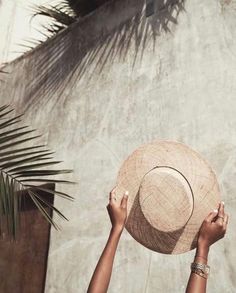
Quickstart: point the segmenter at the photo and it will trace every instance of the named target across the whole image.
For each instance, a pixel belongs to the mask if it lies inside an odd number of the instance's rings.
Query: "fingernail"
[[[222,204],[225,205],[224,201],[222,201]]]
[[[216,213],[219,211],[216,209],[214,209],[213,212]]]
[[[128,196],[129,194],[129,192],[127,191],[125,191],[125,195]]]

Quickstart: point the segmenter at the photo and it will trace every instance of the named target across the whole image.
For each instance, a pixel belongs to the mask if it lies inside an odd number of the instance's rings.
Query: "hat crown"
[[[141,146],[137,149],[126,159],[122,165],[117,179],[116,194],[118,200],[121,200],[125,191],[129,190],[129,196],[127,210],[127,215],[126,228],[133,238],[146,247],[152,250],[163,253],[172,254],[182,253],[197,247],[197,236],[202,222],[207,215],[217,204],[220,199],[220,191],[216,176],[209,164],[201,155],[186,145],[173,141],[157,140]]]
[[[167,232],[171,232],[182,228],[188,221],[193,211],[193,195],[189,184],[186,178],[176,169],[164,166],[162,167],[156,167],[146,173],[140,185],[139,198],[141,209],[146,219],[152,226],[160,231]]]

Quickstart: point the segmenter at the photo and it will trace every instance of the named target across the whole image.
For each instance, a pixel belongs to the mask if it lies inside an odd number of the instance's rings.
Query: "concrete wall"
[[[235,272],[236,255],[235,248],[236,235],[233,228],[236,222],[235,210],[236,136],[235,94],[236,90],[235,76],[236,71],[235,52],[236,1],[197,0],[187,1],[176,10],[162,9],[162,1],[158,1],[158,13],[146,19],[144,0],[117,0],[104,6],[33,52],[9,64],[7,69],[10,73],[1,87],[0,103],[11,102],[19,113],[25,112],[25,121],[43,133],[41,140],[56,150],[56,158],[65,160],[65,167],[75,168],[71,179],[80,181],[77,187],[65,187],[77,198],[74,204],[57,198],[56,204],[70,219],[70,223],[63,223],[62,232],[52,232],[46,286],[46,293],[63,293],[85,292],[94,269],[108,236],[110,225],[106,209],[108,193],[115,183],[117,173],[123,160],[139,145],[157,138],[178,140],[188,144],[203,154],[215,169],[230,218],[227,235],[212,247],[209,258],[211,273],[208,283],[208,293],[236,292]],[[189,267],[193,258],[194,250],[182,255],[170,256],[152,252],[142,247],[124,230],[116,257],[109,292],[154,292],[184,293],[190,271]]]
[[[0,47],[0,64],[11,61],[20,56],[29,49],[25,47],[26,45],[31,46],[35,46],[32,44],[32,40],[44,40],[45,36],[39,31],[42,30],[42,24],[46,24],[48,22],[47,18],[43,17],[37,17],[32,20],[33,10],[32,8],[36,5],[47,4],[52,4],[55,3],[56,4],[61,0],[0,0],[0,34],[1,38]]]

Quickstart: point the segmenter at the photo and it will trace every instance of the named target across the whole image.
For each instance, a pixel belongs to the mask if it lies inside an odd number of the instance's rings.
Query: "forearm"
[[[112,228],[110,232],[108,240],[100,258],[97,265],[93,275],[87,292],[90,293],[106,293],[108,288],[112,270],[115,254],[118,244],[122,231],[122,229],[114,228]]]
[[[193,272],[191,272],[186,290],[186,293],[206,293],[207,279],[204,278]],[[198,245],[195,256],[194,261],[195,262],[205,264],[207,264],[208,255],[209,251],[209,246],[206,246]]]

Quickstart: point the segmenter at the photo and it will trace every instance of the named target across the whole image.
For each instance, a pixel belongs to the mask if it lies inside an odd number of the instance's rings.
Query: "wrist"
[[[198,243],[196,251],[195,258],[201,258],[203,260],[204,258],[206,262],[207,261],[210,247],[211,246],[205,243]]]
[[[115,234],[120,235],[122,232],[124,228],[124,226],[118,225],[114,225],[116,226],[112,226],[111,231],[112,234]]]
[[[197,249],[203,251],[208,252],[210,248],[210,244],[205,241],[198,241],[197,245]]]

